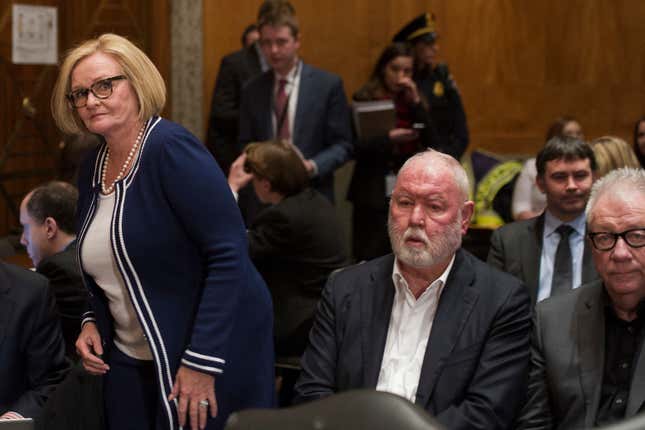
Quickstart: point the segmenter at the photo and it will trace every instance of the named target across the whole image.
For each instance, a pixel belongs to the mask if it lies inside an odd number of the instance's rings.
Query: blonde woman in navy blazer
[[[79,260],[91,298],[91,309],[84,315],[82,332],[76,344],[86,371],[104,376],[105,415],[110,429],[142,428],[175,429],[179,427],[222,429],[229,413],[248,407],[271,407],[274,401],[273,382],[272,311],[268,289],[248,258],[245,232],[237,207],[222,173],[204,146],[184,128],[157,116],[165,103],[165,87],[159,72],[142,51],[122,37],[106,33],[71,50],[63,62],[52,98],[52,108],[57,124],[64,133],[94,133],[102,136],[105,142],[86,159],[79,175]]]

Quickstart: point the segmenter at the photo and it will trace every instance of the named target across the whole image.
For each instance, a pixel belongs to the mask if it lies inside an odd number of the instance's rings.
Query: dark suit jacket
[[[469,143],[469,135],[465,113],[459,92],[446,64],[439,64],[430,71],[426,70],[422,73],[417,73],[415,77],[419,90],[424,94],[430,105],[430,116],[440,138],[437,150],[448,154],[459,160],[465,152]]]
[[[604,368],[605,346],[605,301],[602,282],[598,280],[574,290],[567,294],[546,299],[536,306],[531,351],[531,366],[528,401],[519,420],[519,429],[572,429],[593,427],[599,406]],[[625,417],[631,417],[642,410],[645,399],[645,356],[642,346],[634,372]]]
[[[338,76],[302,63],[292,138],[294,145],[299,148],[305,158],[314,160],[318,168],[318,175],[312,185],[333,202],[333,174],[335,170],[349,160],[353,146],[349,111],[342,81]],[[240,134],[239,141],[242,146],[250,142],[269,140],[275,137],[272,124],[273,106],[274,72],[270,70],[248,82],[243,91],[240,112]]]
[[[240,153],[240,148],[238,142],[238,134],[239,112],[242,90],[245,83],[253,77],[261,73],[261,64],[256,47],[254,45],[222,57],[212,97],[211,109],[209,119],[207,138],[207,146],[215,157],[223,171],[227,173],[232,163]]]
[[[286,356],[300,356],[304,351],[318,301],[327,278],[332,271],[342,267],[348,262],[345,253],[344,235],[334,209],[330,202],[314,189],[306,189],[300,193],[286,198],[279,203],[266,209],[260,213],[248,232],[250,254],[253,261],[267,284],[272,295],[274,308],[274,335],[276,339],[276,354]]]
[[[76,358],[75,343],[80,332],[81,322],[81,316],[86,310],[88,306],[87,291],[82,282],[80,271],[76,259],[76,242],[75,240],[62,251],[42,260],[36,268],[36,271],[49,279],[50,287],[55,297],[66,346],[66,355],[71,358]]]
[[[448,429],[504,429],[510,426],[525,394],[529,364],[530,301],[526,290],[518,280],[485,264],[467,252],[459,250],[441,296],[423,362],[416,398],[416,403],[432,414]],[[349,389],[376,387],[385,345],[395,290],[392,280],[394,257],[390,255],[343,270],[331,276],[324,290],[307,349],[302,359],[302,373],[295,387],[297,401],[311,400]]]
[[[505,225],[493,232],[487,262],[492,265],[515,276],[524,282],[528,288],[533,305],[536,303],[539,286],[541,251],[542,253],[542,239],[544,228],[544,214],[531,219],[513,222]],[[598,276],[593,264],[590,247],[586,240],[583,253],[581,284],[587,283],[596,280]]]
[[[65,358],[65,347],[55,307],[55,303],[48,287],[47,279],[32,272],[0,262],[0,416],[7,411],[17,412],[26,417],[37,418],[46,400],[57,384],[64,378],[69,366]]]

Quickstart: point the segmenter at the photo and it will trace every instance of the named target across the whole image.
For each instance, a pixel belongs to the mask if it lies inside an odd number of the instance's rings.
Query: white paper
[[[57,8],[53,7],[13,4],[12,13],[12,60],[14,64],[56,64],[58,59]]]

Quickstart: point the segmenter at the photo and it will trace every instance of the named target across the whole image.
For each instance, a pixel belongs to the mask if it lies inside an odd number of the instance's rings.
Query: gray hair
[[[400,169],[399,173],[403,172],[408,166],[410,164],[416,160],[422,158],[428,158],[436,160],[452,171],[455,182],[462,194],[464,201],[468,200],[470,188],[468,175],[462,165],[453,157],[430,148],[429,148],[424,151],[418,153],[410,157],[403,165]]]
[[[621,193],[628,192],[636,192],[645,195],[645,170],[633,168],[621,168],[612,171],[595,182],[592,188],[589,199],[586,206],[585,213],[588,223],[591,221],[591,217],[595,206],[600,197],[604,194],[613,191]]]

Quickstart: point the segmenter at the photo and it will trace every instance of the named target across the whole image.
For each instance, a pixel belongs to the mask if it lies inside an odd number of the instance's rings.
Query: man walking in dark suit
[[[645,350],[643,352],[645,287],[645,172],[641,169],[620,169],[609,173],[594,185],[587,208],[588,235],[592,244],[593,261],[601,278],[566,294],[549,298],[537,305],[534,318],[534,332],[531,348],[531,366],[528,401],[519,421],[519,429],[565,429],[602,427],[645,411]]]
[[[349,160],[352,149],[352,137],[349,111],[341,79],[336,75],[318,69],[304,63],[297,57],[300,44],[299,25],[291,5],[276,8],[259,20],[260,46],[271,69],[250,81],[243,90],[240,112],[240,142],[242,146],[250,142],[270,140],[276,138],[290,141],[302,154],[304,164],[315,188],[333,202],[333,174],[336,169]]]
[[[521,279],[528,287],[533,304],[550,296],[566,292],[598,277],[593,265],[589,246],[585,241],[585,221],[584,210],[594,178],[596,163],[592,149],[583,141],[570,137],[561,136],[550,139],[538,154],[536,160],[538,188],[546,195],[547,205],[545,212],[536,218],[510,223],[496,230],[491,237],[491,245],[487,259],[488,263]]]
[[[38,187],[27,194],[20,205],[20,221],[23,227],[21,242],[25,247],[37,271],[49,279],[51,289],[55,297],[66,346],[66,352],[69,358],[76,358],[75,345],[81,326],[81,316],[87,309],[87,293],[82,281],[76,258],[75,221],[78,193],[75,187],[65,182],[53,181]]]
[[[47,278],[26,270],[0,262],[0,421],[21,418],[38,418],[45,402],[57,384],[61,382],[67,372],[69,365],[65,358],[65,347],[52,295],[49,290]]]
[[[518,280],[487,265],[460,248],[462,235],[466,233],[473,211],[473,202],[468,200],[468,180],[465,171],[454,158],[432,149],[411,157],[400,170],[392,195],[388,226],[394,253],[341,271],[331,276],[324,290],[302,363],[302,372],[295,388],[297,401],[312,400],[350,389],[369,388],[396,393],[414,402],[435,416],[440,423],[451,429],[505,429],[511,425],[525,392],[529,363],[530,301],[525,288]]]

